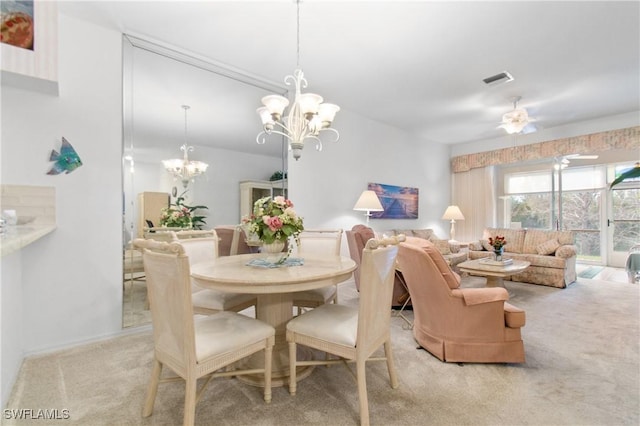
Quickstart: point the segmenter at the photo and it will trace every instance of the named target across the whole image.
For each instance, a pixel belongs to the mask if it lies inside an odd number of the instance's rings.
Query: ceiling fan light
[[[499,127],[504,129],[508,134],[512,134],[521,132],[523,130],[527,123],[511,122],[502,123]]]
[[[499,127],[503,128],[508,134],[520,133],[524,128],[530,121],[526,109],[522,108],[516,108],[509,112],[504,114],[502,118],[502,123]]]

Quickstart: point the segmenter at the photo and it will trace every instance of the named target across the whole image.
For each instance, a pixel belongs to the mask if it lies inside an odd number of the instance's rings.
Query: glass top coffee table
[[[530,262],[518,260],[514,260],[510,263],[500,264],[502,263],[486,258],[480,259],[466,261],[458,264],[458,268],[462,271],[474,275],[484,276],[487,280],[486,287],[504,287],[503,279],[522,272],[530,266]]]

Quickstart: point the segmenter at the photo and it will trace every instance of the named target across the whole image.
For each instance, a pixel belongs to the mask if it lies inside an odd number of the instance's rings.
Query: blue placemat
[[[266,268],[291,267],[292,266],[300,266],[304,265],[304,258],[293,258],[291,257],[280,263],[276,263],[266,260],[268,259],[257,258],[253,259],[246,263],[247,266],[250,266]]]

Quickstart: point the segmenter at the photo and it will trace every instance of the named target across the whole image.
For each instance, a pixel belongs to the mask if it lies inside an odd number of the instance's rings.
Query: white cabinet
[[[147,220],[153,223],[154,227],[160,226],[160,218],[162,209],[170,206],[170,197],[169,193],[157,192],[144,192],[138,194],[138,210],[137,233],[137,238],[145,238],[144,229],[149,227],[147,223]]]
[[[240,220],[245,216],[252,214],[254,203],[259,199],[267,196],[272,197],[282,195],[286,197],[287,195],[287,180],[267,181],[240,181]]]

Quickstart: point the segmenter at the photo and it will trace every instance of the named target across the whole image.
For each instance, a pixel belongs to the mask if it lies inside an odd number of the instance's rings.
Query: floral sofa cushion
[[[538,254],[537,247],[542,244],[551,239],[556,239],[560,246],[565,245],[570,245],[574,244],[574,234],[570,231],[557,231],[535,230],[527,230],[523,244],[522,253]]]
[[[560,244],[558,240],[554,238],[552,238],[540,244],[536,247],[536,250],[537,254],[542,255],[549,255],[554,254],[556,250],[560,247]]]

